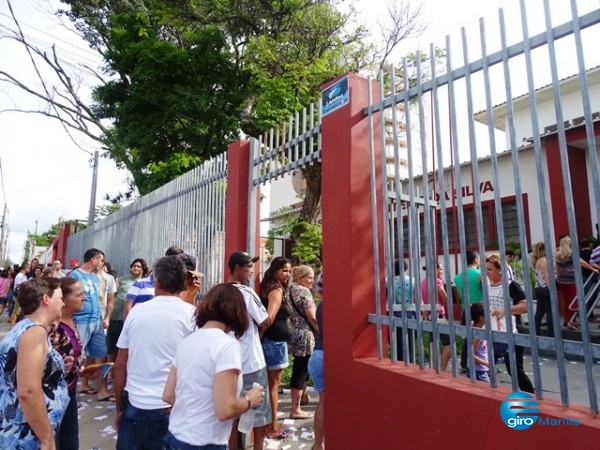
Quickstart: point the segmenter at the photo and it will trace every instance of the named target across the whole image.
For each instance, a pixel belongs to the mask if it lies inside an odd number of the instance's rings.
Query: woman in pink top
[[[439,318],[443,318],[447,315],[445,313],[445,309],[447,302],[447,294],[444,287],[443,278],[442,280],[443,272],[443,266],[438,261],[436,269],[436,283],[437,301]],[[421,283],[421,297],[424,304],[429,304],[428,295],[428,280],[426,276]],[[429,319],[429,312],[424,313],[425,319]],[[426,270],[425,266],[423,270]]]
[[[11,282],[10,281],[9,275],[7,270],[0,270],[0,304],[2,308],[0,312],[1,317],[5,309],[8,302],[8,295],[10,287]]]
[[[437,304],[438,318],[446,318],[445,310],[447,303],[447,294],[444,287],[443,278],[443,266],[438,262],[436,265],[436,280]],[[449,336],[446,334],[440,334],[439,337],[443,347],[442,348],[440,363],[440,368],[442,372],[445,372],[451,356],[451,352]],[[423,303],[428,304],[430,303],[428,299],[428,281],[426,276],[421,283],[421,296]],[[425,320],[429,320],[430,316],[430,312],[425,312],[423,315]],[[433,343],[433,336],[430,332],[430,342]]]

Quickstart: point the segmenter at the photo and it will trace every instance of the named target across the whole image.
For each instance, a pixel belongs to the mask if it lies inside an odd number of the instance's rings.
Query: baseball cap
[[[243,266],[251,262],[254,263],[260,258],[257,256],[252,256],[246,252],[239,251],[232,253],[229,259],[228,266],[231,270],[237,265]]]
[[[69,263],[70,265],[75,266],[79,265],[79,261],[76,259],[71,259]]]
[[[191,274],[197,277],[201,277],[205,274],[196,270],[196,259],[190,255],[185,253],[180,253],[176,255],[176,256],[182,260]]]

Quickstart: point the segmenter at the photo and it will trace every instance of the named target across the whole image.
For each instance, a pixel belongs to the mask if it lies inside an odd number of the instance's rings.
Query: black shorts
[[[445,346],[450,345],[450,338],[448,334],[439,334],[439,339],[443,346],[444,345]],[[429,333],[429,336],[430,342],[433,342],[433,333]]]

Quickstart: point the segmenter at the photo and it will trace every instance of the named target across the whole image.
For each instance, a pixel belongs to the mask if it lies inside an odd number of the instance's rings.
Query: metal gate
[[[508,45],[508,20],[500,9],[498,17],[499,49],[488,50],[487,41],[490,37],[483,19],[476,40],[464,30],[458,47],[447,36],[441,61],[433,44],[425,56],[418,55],[414,64],[405,58],[398,73],[394,69],[379,76],[381,102],[371,102],[364,112],[370,120],[382,114],[381,127],[371,130],[372,151],[376,141],[385,150],[383,198],[375,199],[376,185],[371,186],[374,201],[386,204],[383,218],[373,214],[373,231],[383,222],[386,237],[383,249],[385,267],[374,267],[385,274],[387,292],[377,292],[376,313],[369,318],[379,328],[379,357],[412,361],[409,343],[414,335],[416,361],[423,370],[429,366],[439,372],[439,336],[448,334],[452,349],[451,372],[459,377],[457,336],[467,339],[471,380],[475,381],[472,341],[476,337],[490,343],[489,370],[492,388],[498,385],[492,342],[507,342],[509,363],[515,370],[515,346],[525,347],[529,355],[526,371],[531,372],[537,398],[543,398],[546,382],[540,369],[542,356],[556,358],[561,402],[566,406],[570,404],[569,391],[574,389],[567,378],[568,357],[582,359],[591,411],[598,414],[596,363],[600,357],[600,347],[586,319],[581,321],[579,333],[561,327],[555,273],[548,271],[551,301],[556,339],[536,332],[533,315],[536,309],[529,251],[535,242],[544,242],[546,250],[557,248],[561,234],[571,238],[577,296],[585,299],[583,272],[579,271],[580,239],[593,235],[600,208],[600,188],[596,137],[599,133],[600,83],[595,43],[599,32],[600,8],[579,16],[576,2],[571,2],[572,18],[553,26],[549,1],[542,5],[547,29],[530,36],[525,1],[521,1],[521,41]],[[507,274],[506,250],[510,247],[521,251],[522,274],[520,282],[527,296],[528,327],[518,334],[508,319],[506,332],[492,332],[490,314],[486,314],[485,329],[472,327],[469,307],[465,309],[466,327],[458,324],[450,307],[447,320],[431,314],[431,320],[423,320],[425,309],[437,310],[436,264],[441,263],[446,269],[443,281],[449,289],[456,274],[467,266],[466,250],[476,250],[481,256],[485,312],[490,310],[485,268],[486,255],[499,252],[502,272]],[[414,293],[401,292],[413,302],[394,302],[394,263],[408,262],[407,274],[415,283]],[[389,329],[390,349],[382,347],[385,324],[393,324]],[[422,304],[421,283],[424,279],[431,306]],[[587,319],[586,302],[578,301],[578,316]],[[423,342],[430,332],[433,343],[431,356]],[[396,354],[396,333],[403,335],[403,348]],[[548,268],[554,267],[555,251],[547,251]],[[383,295],[387,300],[387,312],[378,306]],[[508,282],[504,276],[504,298],[509,298]],[[516,375],[511,380],[513,392],[519,390]],[[510,316],[510,302],[506,302],[505,315]],[[472,51],[481,55],[472,59]]]

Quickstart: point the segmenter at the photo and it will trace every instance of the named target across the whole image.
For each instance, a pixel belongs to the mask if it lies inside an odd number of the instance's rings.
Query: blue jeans
[[[227,445],[206,444],[208,445],[192,445],[178,440],[171,432],[166,432],[168,433],[164,436],[161,450],[226,450]]]
[[[167,434],[170,414],[170,410],[165,409],[149,410],[145,410],[135,407],[128,403],[120,419],[119,424],[118,437],[116,447],[117,450],[163,450],[163,437]]]
[[[77,391],[76,387],[73,391],[69,391],[69,395],[70,399],[66,409],[65,414],[61,423],[58,434],[57,450],[79,450],[79,437],[78,414]]]

